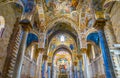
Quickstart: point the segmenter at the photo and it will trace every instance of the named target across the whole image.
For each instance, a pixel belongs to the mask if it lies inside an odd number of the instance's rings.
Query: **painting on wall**
[[[25,8],[24,7],[24,12],[27,13],[33,12],[32,11],[34,7],[34,0],[21,0],[21,1]]]
[[[68,14],[73,11],[76,10],[76,7],[78,3],[78,0],[46,0],[46,5],[49,11],[50,12],[52,12],[50,13],[56,15],[63,14]]]

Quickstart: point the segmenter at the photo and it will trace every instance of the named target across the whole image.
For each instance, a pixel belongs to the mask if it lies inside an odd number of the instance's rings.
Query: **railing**
[[[101,78],[105,78],[103,77],[105,73],[104,70],[103,59],[101,54],[100,56],[95,59],[88,65],[89,67],[89,72],[90,78],[95,78],[93,77]]]

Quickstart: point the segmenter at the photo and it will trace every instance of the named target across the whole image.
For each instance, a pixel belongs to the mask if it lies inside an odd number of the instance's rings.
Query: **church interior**
[[[0,78],[120,78],[120,25],[120,0],[0,0]]]

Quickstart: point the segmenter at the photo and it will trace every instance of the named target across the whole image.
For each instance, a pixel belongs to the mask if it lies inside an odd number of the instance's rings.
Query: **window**
[[[0,16],[0,36],[1,38],[4,30],[5,23],[5,20],[3,16]]]

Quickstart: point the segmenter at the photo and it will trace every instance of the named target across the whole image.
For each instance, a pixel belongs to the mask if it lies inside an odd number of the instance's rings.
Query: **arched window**
[[[0,16],[0,36],[1,38],[4,30],[5,24],[5,20],[3,16]]]

